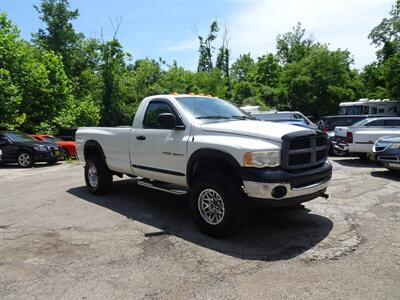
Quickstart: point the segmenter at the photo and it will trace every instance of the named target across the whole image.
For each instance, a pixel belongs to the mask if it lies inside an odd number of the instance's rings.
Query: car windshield
[[[369,119],[364,119],[362,120],[357,122],[352,125],[353,126],[363,126],[371,120]]]
[[[14,142],[22,142],[37,141],[37,140],[33,138],[33,137],[29,135],[24,133],[14,132],[7,132],[6,134],[8,138],[12,140]]]
[[[43,136],[43,139],[44,141],[52,143],[62,141],[62,139],[52,136]]]
[[[220,99],[207,97],[177,97],[176,99],[181,105],[184,109],[197,119],[210,120],[233,120],[250,119],[254,120],[255,118],[231,104],[226,101]]]

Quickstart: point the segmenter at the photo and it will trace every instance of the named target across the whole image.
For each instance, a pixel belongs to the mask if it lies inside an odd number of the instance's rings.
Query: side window
[[[301,115],[299,114],[294,114],[293,117],[295,119],[303,119]]]
[[[367,126],[377,127],[380,126],[385,126],[385,121],[383,120],[374,120],[376,121],[372,121],[364,125]]]
[[[372,115],[377,114],[377,107],[371,107],[371,113]]]
[[[386,120],[385,122],[385,126],[396,127],[400,127],[400,120]]]
[[[171,106],[167,102],[160,100],[154,100],[149,103],[147,108],[146,111],[143,122],[143,127],[146,128],[163,128],[157,125],[157,118],[159,114],[164,113],[171,113],[175,115],[176,115]]]
[[[363,109],[363,114],[368,115],[369,113],[369,106],[364,106]]]
[[[10,140],[5,136],[0,134],[0,144],[4,144],[8,142]]]

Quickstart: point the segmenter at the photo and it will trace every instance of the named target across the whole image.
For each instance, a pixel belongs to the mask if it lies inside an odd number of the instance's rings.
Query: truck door
[[[165,99],[154,99],[149,102],[144,115],[142,126],[132,131],[131,142],[132,152],[132,167],[136,175],[148,178],[182,185],[186,185],[186,149],[190,130],[189,126],[185,127],[177,111],[169,101]],[[179,128],[161,128],[157,122],[157,116],[162,113],[169,113],[174,114],[179,124]]]

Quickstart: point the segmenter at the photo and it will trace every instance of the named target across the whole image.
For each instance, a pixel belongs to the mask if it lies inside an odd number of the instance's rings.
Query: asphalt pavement
[[[332,158],[334,173],[332,182],[328,190],[329,199],[319,198],[305,204],[305,209],[261,209],[251,211],[248,222],[236,236],[219,241],[198,232],[190,216],[187,199],[139,187],[128,177],[116,180],[111,193],[104,196],[92,196],[85,188],[82,163],[60,163],[54,166],[41,165],[31,169],[21,169],[15,166],[0,167],[0,299],[128,299],[297,299],[301,298],[330,299],[400,299],[400,175],[388,171],[379,165],[353,158]]]

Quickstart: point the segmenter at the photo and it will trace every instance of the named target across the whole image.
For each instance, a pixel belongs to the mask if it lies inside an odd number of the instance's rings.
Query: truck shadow
[[[332,221],[325,217],[311,213],[309,209],[253,209],[250,213],[249,219],[242,230],[232,237],[225,239],[215,239],[201,233],[197,228],[191,218],[187,197],[180,197],[144,188],[135,184],[133,180],[119,180],[114,183],[112,192],[104,196],[95,196],[89,193],[84,186],[72,188],[67,192],[81,199],[112,210],[131,219],[154,227],[158,229],[144,234],[148,239],[163,235],[173,235],[195,244],[231,256],[251,260],[263,260],[267,261],[286,260],[297,256],[314,247],[326,237],[332,229],[333,225]]]
[[[383,171],[373,171],[371,172],[371,176],[375,177],[382,178],[386,179],[400,182],[400,172],[391,171],[386,169]]]

